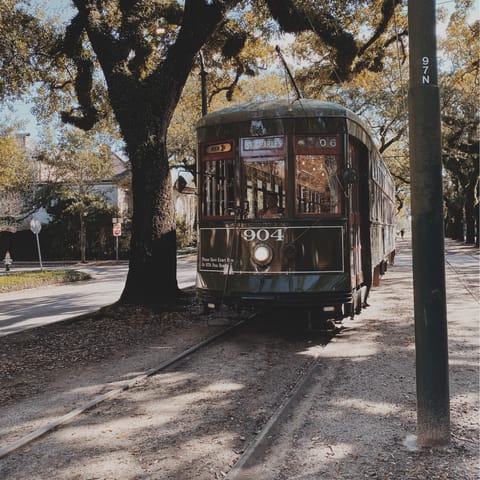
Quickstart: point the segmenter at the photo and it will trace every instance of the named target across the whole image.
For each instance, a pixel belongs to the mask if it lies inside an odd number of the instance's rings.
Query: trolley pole
[[[409,0],[408,9],[410,80],[409,95],[410,151],[414,302],[415,325],[417,401],[417,444],[422,447],[447,445],[450,441],[450,428],[447,327],[445,281],[441,145],[439,88],[437,82],[437,69],[435,23],[435,0]]]
[[[199,53],[200,66],[201,88],[202,113],[202,116],[204,116],[208,113],[207,110],[207,73],[205,69],[205,65],[204,58],[202,50],[200,50]]]

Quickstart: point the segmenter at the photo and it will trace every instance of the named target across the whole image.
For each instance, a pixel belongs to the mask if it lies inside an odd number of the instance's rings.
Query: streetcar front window
[[[338,171],[338,155],[307,154],[296,155],[296,212],[299,214],[306,214],[331,215],[340,213],[340,183],[337,175]]]
[[[235,215],[234,200],[234,159],[226,160],[204,161],[203,182],[203,193],[202,212],[203,216],[220,216],[222,217]]]
[[[245,159],[243,163],[244,197],[244,207],[243,209],[245,218],[280,218],[284,215],[285,203],[285,165],[283,160],[275,159]]]

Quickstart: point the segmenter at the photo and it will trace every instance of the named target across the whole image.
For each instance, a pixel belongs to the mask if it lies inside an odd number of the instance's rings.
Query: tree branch
[[[52,54],[59,54],[67,56],[74,62],[77,72],[74,82],[75,90],[80,107],[81,116],[73,115],[72,112],[61,112],[61,117],[63,122],[72,124],[82,129],[87,130],[92,128],[98,120],[99,116],[92,97],[93,77],[94,64],[83,50],[82,41],[85,29],[84,17],[80,11],[71,21],[66,29],[64,37],[58,41],[52,50]],[[54,87],[62,89],[72,81],[67,81],[62,84]]]
[[[245,72],[245,67],[237,57],[236,60],[237,66],[235,78],[230,84],[223,87],[216,88],[210,95],[209,100],[210,105],[211,101],[215,96],[223,91],[226,91],[226,97],[228,101],[232,100],[235,89],[241,77]]]
[[[83,20],[83,24],[92,46],[105,74],[110,75],[118,62],[123,61],[128,57],[129,51],[128,44],[124,40],[115,38],[111,29],[102,12],[103,6],[101,1],[77,0],[72,0],[78,10],[80,16]]]
[[[386,150],[393,144],[399,141],[403,136],[405,129],[406,128],[401,128],[396,135],[395,135],[387,141],[385,140],[386,136],[382,136],[382,143],[379,152],[382,153]]]
[[[322,41],[329,46],[335,48],[335,76],[341,81],[347,80],[350,76],[351,65],[358,53],[358,47],[352,34],[343,29],[337,19],[330,14],[325,12],[313,12],[300,5],[297,6],[292,0],[265,0],[273,17],[285,32],[290,33],[299,33],[305,31],[312,31],[317,34]]]
[[[397,5],[401,4],[401,0],[383,0],[381,11],[381,18],[374,33],[373,33],[371,37],[363,46],[359,48],[358,52],[358,56],[360,56],[371,46],[376,42],[381,35],[385,32],[394,13]]]

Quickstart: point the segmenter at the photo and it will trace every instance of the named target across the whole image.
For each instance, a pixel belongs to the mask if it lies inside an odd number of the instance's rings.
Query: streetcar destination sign
[[[283,149],[284,145],[284,141],[283,137],[260,137],[258,138],[247,138],[243,139],[243,149],[247,151],[257,150],[276,149]]]

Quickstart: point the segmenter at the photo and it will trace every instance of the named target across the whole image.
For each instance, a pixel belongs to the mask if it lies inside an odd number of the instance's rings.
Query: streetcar
[[[355,113],[337,104],[311,99],[253,102],[230,107],[203,116],[197,124],[198,248],[196,290],[199,301],[207,308],[215,309],[224,305],[239,308],[290,308],[315,314],[325,318],[340,319],[360,313],[366,304],[370,288],[376,285],[394,258],[395,248],[394,225],[394,183],[365,124]]]

